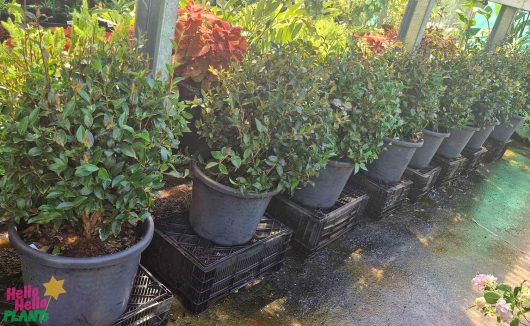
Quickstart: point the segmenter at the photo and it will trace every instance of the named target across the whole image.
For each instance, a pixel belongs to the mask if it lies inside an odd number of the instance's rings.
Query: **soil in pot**
[[[448,159],[453,159],[458,157],[466,146],[473,135],[479,128],[469,126],[464,128],[458,129],[451,129],[450,132],[451,135],[447,138],[445,138],[437,152],[437,154],[442,156]]]
[[[501,143],[505,143],[510,140],[516,129],[524,122],[525,118],[521,116],[517,116],[512,118],[509,122],[503,123],[495,127],[493,131],[489,137]]]
[[[110,325],[121,316],[127,306],[129,297],[139,265],[141,253],[146,249],[153,236],[154,228],[152,218],[142,224],[142,235],[140,240],[132,246],[126,249],[110,255],[86,258],[77,258],[58,256],[40,252],[27,245],[19,234],[14,223],[9,228],[9,234],[12,246],[16,249],[20,256],[24,285],[29,285],[40,290],[38,294],[40,300],[47,299],[46,306],[48,321],[42,325],[66,326],[75,325]],[[56,297],[45,295],[46,290],[54,292]]]
[[[411,142],[391,139],[387,137],[384,139],[385,145],[385,149],[380,153],[379,158],[370,164],[366,173],[366,175],[372,179],[385,184],[394,184],[399,182],[417,149],[423,146],[423,140],[416,142]]]
[[[486,126],[481,128],[473,134],[466,147],[469,148],[477,150],[480,149],[493,131],[495,127],[495,125],[490,125],[492,126]]]
[[[240,245],[249,241],[253,236],[260,220],[263,216],[270,201],[273,196],[279,193],[279,191],[275,191],[264,193],[254,193],[242,194],[239,190],[223,185],[208,177],[200,168],[194,159],[191,167],[194,178],[192,194],[192,201],[190,209],[190,223],[195,232],[202,237],[207,239],[219,245],[228,246]]]
[[[423,132],[423,137],[424,143],[422,147],[416,149],[416,151],[411,160],[409,166],[415,169],[423,169],[428,167],[437,151],[444,139],[451,135],[448,133],[444,133],[436,132],[429,130],[425,129]]]
[[[310,183],[300,189],[296,190],[293,196],[294,200],[307,207],[314,208],[329,208],[333,206],[339,198],[355,167],[352,163],[341,161],[330,160],[325,168],[321,169],[318,176],[312,178],[312,184]]]

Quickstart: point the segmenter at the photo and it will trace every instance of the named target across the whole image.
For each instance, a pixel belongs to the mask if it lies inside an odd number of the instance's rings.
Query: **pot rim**
[[[17,227],[14,221],[10,224],[8,229],[10,241],[12,245],[21,255],[47,266],[64,269],[68,268],[73,269],[92,269],[116,265],[145,250],[152,240],[154,232],[154,224],[153,219],[150,215],[144,222],[144,234],[140,241],[128,248],[115,254],[106,255],[95,257],[79,257],[81,258],[57,256],[41,252],[28,246],[17,232]]]
[[[194,177],[200,181],[206,186],[212,189],[227,195],[239,198],[246,199],[260,199],[272,197],[281,192],[278,189],[271,191],[263,193],[250,192],[245,194],[242,193],[236,189],[222,184],[212,179],[205,174],[200,168],[197,164],[196,156],[194,156],[191,163],[191,170]]]
[[[327,165],[332,166],[338,168],[354,168],[354,163],[348,160],[339,160],[331,159],[327,162],[326,167]]]
[[[475,132],[480,130],[480,128],[479,127],[471,126],[467,125],[469,126],[466,126],[462,128],[454,128],[451,130],[460,130],[475,131]]]
[[[449,131],[448,133],[446,133],[436,132],[428,129],[424,129],[423,132],[425,134],[442,138],[448,138],[450,135]]]
[[[386,143],[390,143],[390,144],[404,147],[415,148],[420,148],[423,146],[424,142],[423,138],[421,141],[415,142],[409,142],[401,140],[399,140],[387,137],[384,137],[384,142]]]
[[[514,119],[519,121],[520,120],[525,120],[525,117],[523,116],[517,115],[515,116],[514,116],[510,119]]]

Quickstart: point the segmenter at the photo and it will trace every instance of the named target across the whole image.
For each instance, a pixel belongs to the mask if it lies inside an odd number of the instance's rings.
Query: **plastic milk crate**
[[[187,213],[168,216],[160,216],[155,222],[155,234],[152,242],[142,257],[142,263],[173,291],[181,297],[183,305],[192,313],[200,313],[217,301],[225,297],[234,291],[246,285],[267,272],[277,270],[283,265],[285,254],[288,248],[292,232],[281,223],[267,216],[263,217],[252,240],[247,244],[229,247],[217,245],[208,240],[199,237],[192,229],[189,223]]]
[[[293,244],[304,251],[310,253],[322,248],[338,238],[357,224],[363,215],[368,199],[368,195],[351,185],[346,185],[340,197],[333,207],[326,209],[318,209],[308,208],[285,196],[274,196],[267,210],[270,215],[279,220],[293,230]]]

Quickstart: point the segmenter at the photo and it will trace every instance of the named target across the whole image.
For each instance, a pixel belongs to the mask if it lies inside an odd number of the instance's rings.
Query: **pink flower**
[[[497,315],[501,317],[501,318],[504,322],[509,323],[512,321],[513,317],[511,310],[511,304],[507,303],[505,299],[502,298],[497,301],[495,308]]]
[[[496,276],[491,275],[481,274],[477,274],[477,275],[474,279],[473,277],[472,283],[474,288],[477,292],[481,292],[484,291],[485,287],[493,285],[497,280]]]

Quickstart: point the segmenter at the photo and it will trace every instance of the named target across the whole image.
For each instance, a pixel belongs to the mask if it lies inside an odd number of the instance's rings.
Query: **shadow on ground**
[[[306,259],[291,251],[282,270],[264,279],[259,283],[230,296],[199,316],[190,316],[176,301],[172,311],[172,325],[487,325],[496,323],[483,317],[474,309],[469,309],[475,297],[469,281],[479,272],[494,274],[506,282],[517,283],[530,277],[530,149],[519,146],[507,152],[502,161],[482,168],[480,172],[458,182],[454,188],[447,188],[432,193],[430,197],[378,222],[365,222],[314,256]]]

